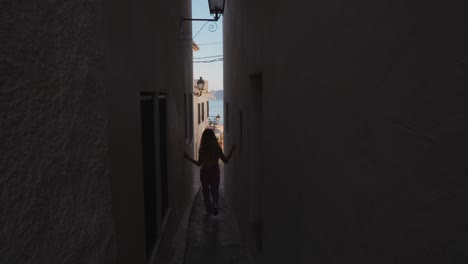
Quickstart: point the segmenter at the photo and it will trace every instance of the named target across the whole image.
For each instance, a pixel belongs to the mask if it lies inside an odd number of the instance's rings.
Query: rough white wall
[[[193,154],[193,158],[198,159],[198,150],[197,145],[199,148],[201,141],[201,137],[208,123],[208,112],[207,103],[211,95],[212,94],[204,92],[201,97],[193,96],[193,113],[194,119],[193,117],[194,130],[193,143],[194,147]],[[205,80],[205,89],[208,90],[208,81]],[[198,104],[200,104],[200,112],[198,112]],[[200,115],[200,124],[198,121],[198,115]],[[201,118],[202,114],[204,114],[204,119]]]
[[[103,54],[100,14],[100,1],[78,1],[3,1],[0,5],[0,139],[0,198],[1,202],[0,213],[2,220],[0,226],[0,263],[112,263],[114,255],[108,165],[107,127],[103,67]]]
[[[191,41],[180,39],[179,17],[190,15],[190,0],[164,1],[140,1],[123,0],[106,2],[105,12],[107,21],[106,42],[106,75],[109,92],[109,131],[113,209],[117,237],[118,263],[145,263],[145,225],[141,151],[140,108],[140,91],[155,92],[157,98],[159,93],[166,93],[167,121],[167,152],[168,186],[170,214],[168,218],[164,236],[170,239],[175,232],[181,218],[193,195],[193,180],[190,174],[191,165],[184,161],[183,155],[184,147],[188,152],[191,146],[185,146],[184,129],[184,93],[190,93],[193,79]],[[160,177],[159,110],[156,102],[155,128],[156,162],[156,177]],[[171,254],[172,244],[161,244],[158,253]],[[158,223],[158,232],[162,231],[164,215],[158,215]]]
[[[468,7],[460,2],[452,6],[402,1],[363,1],[351,2],[270,1],[262,6],[269,12],[255,12],[263,7],[248,1],[229,1],[224,19],[225,69],[225,92],[231,115],[231,132],[226,137],[226,144],[239,143],[239,110],[247,117],[251,107],[248,102],[249,73],[264,72],[263,116],[264,192],[263,210],[264,228],[264,248],[257,259],[266,263],[462,263],[468,260],[466,252],[468,230],[464,224],[468,219],[465,210],[468,199],[466,192],[468,111],[466,102],[468,98],[467,43],[465,13]],[[250,242],[249,211],[251,197],[245,187],[251,167],[245,154],[239,154],[232,167],[226,167],[226,186],[240,223],[244,237]],[[251,123],[245,118],[245,137],[251,137]],[[272,27],[258,27],[267,21]]]

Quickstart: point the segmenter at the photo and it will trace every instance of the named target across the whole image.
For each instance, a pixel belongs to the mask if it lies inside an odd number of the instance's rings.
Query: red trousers
[[[218,207],[219,192],[220,174],[220,170],[219,165],[214,165],[216,166],[211,166],[207,168],[203,166],[200,171],[200,179],[202,187],[202,192],[204,199],[206,209],[209,214],[213,211],[213,206]]]

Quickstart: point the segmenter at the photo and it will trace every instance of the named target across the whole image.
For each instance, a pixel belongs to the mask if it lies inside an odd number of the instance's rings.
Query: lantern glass
[[[204,85],[205,83],[203,79],[202,78],[201,76],[200,78],[197,82],[197,86],[198,90],[202,91],[204,89]]]
[[[210,15],[211,14],[213,14],[218,15],[223,14],[224,8],[225,0],[209,0]]]

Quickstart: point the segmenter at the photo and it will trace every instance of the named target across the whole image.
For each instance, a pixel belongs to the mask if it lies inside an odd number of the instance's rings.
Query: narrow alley
[[[187,247],[185,253],[185,264],[216,264],[220,263],[233,264],[253,264],[245,246],[243,246],[240,238],[240,234],[234,218],[232,210],[226,203],[223,186],[224,184],[223,165],[221,165],[221,173],[219,214],[216,216],[205,216],[205,208],[201,191],[197,194],[190,217],[188,233]]]
[[[249,0],[173,0],[66,0],[30,1],[0,0],[0,264],[420,264],[468,264],[468,1],[348,0],[319,1]],[[204,164],[203,184],[217,186],[219,171],[213,158],[222,157],[217,145],[223,145],[227,163],[222,166],[220,215],[205,218],[198,172]],[[203,152],[203,132],[210,131],[213,151]],[[222,98],[215,104],[210,91],[222,91]],[[219,39],[202,39],[203,34],[212,34],[216,28]],[[216,46],[215,54],[203,53]],[[219,74],[208,74],[215,68]]]
[[[176,235],[162,238],[160,252],[155,259],[155,263],[162,264],[215,264],[219,263],[234,264],[252,264],[254,263],[250,256],[246,247],[241,240],[240,235],[232,210],[229,206],[225,198],[224,189],[224,164],[220,161],[220,189],[219,214],[216,216],[205,216],[206,211],[201,190],[200,180],[195,180],[195,189],[198,190],[194,196],[193,203],[186,210],[176,230],[168,231],[168,233]],[[195,173],[194,178],[199,179],[199,174]]]

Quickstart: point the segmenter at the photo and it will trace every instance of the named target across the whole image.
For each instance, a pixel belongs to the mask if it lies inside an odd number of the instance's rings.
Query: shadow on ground
[[[188,239],[184,264],[196,264],[201,263],[208,264],[212,263],[243,264],[252,263],[246,249],[241,243],[238,231],[232,213],[226,205],[223,189],[220,187],[219,213],[218,216],[205,217],[205,210],[201,190],[197,195],[194,206],[191,213],[189,224]]]

